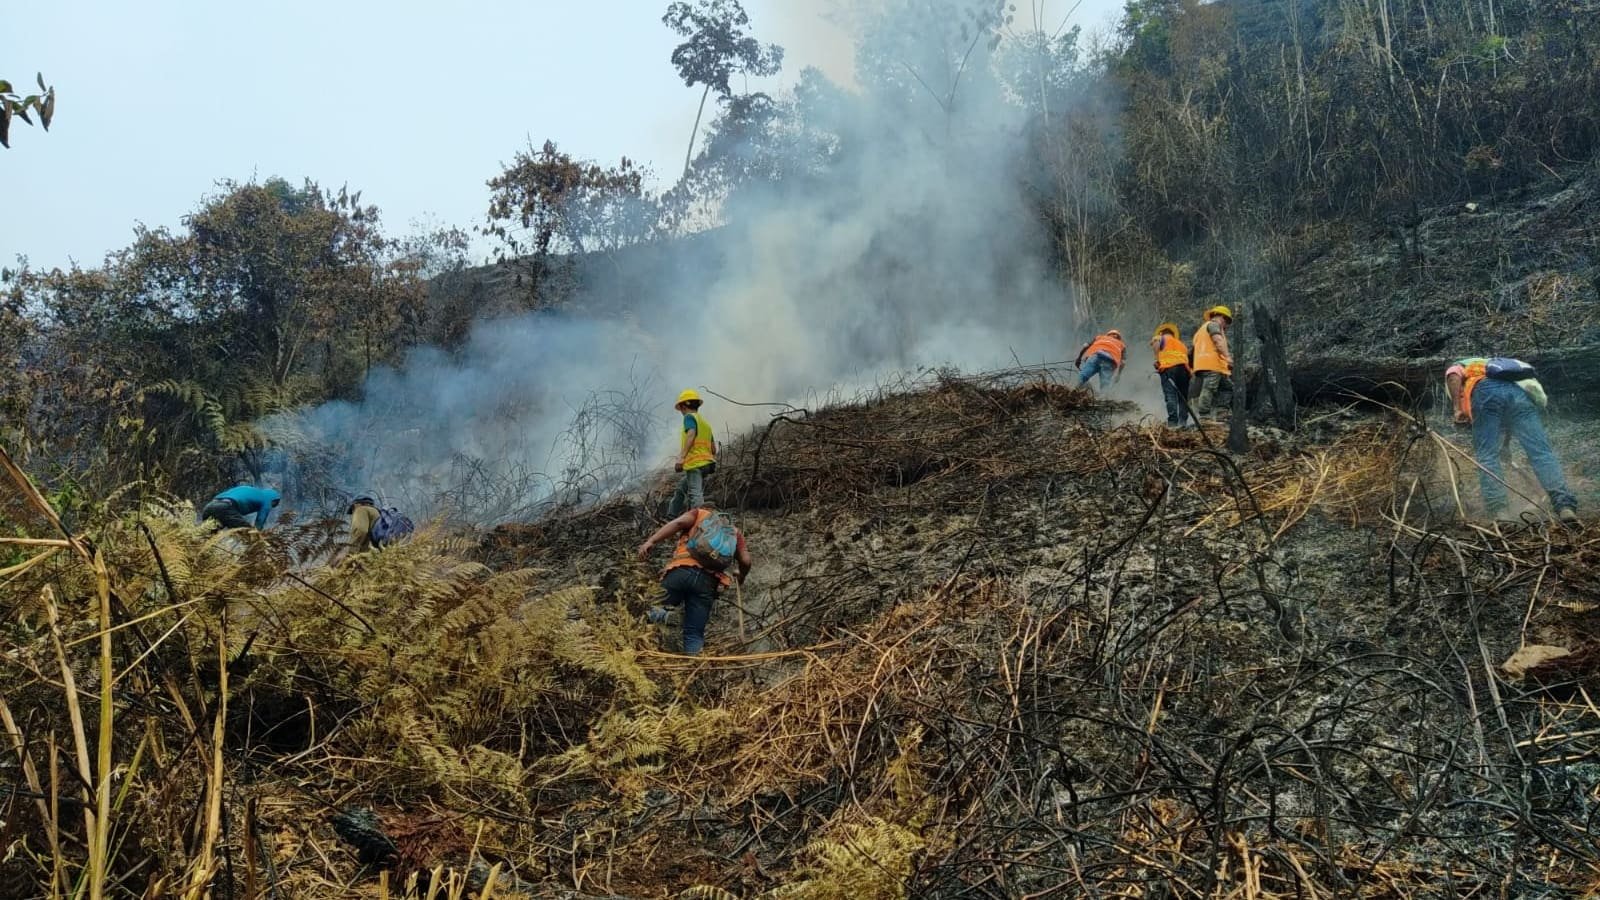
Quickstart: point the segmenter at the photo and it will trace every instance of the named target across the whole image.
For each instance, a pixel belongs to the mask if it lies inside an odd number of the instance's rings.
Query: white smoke
[[[671,404],[679,388],[702,385],[742,401],[787,401],[833,389],[864,386],[924,367],[951,366],[970,371],[1073,358],[1083,338],[1073,331],[1071,296],[1051,264],[1050,241],[1019,177],[1028,112],[1009,101],[993,68],[990,45],[962,12],[994,4],[949,0],[939,11],[920,1],[886,0],[883,8],[857,22],[856,89],[837,88],[810,72],[792,101],[823,142],[801,138],[780,149],[807,158],[793,167],[814,173],[736,192],[726,200],[722,230],[683,245],[642,296],[579,297],[568,312],[480,322],[456,355],[428,348],[411,353],[402,370],[374,373],[359,404],[333,403],[270,425],[317,473],[300,481],[332,484],[347,493],[378,493],[419,513],[488,522],[535,515],[545,501],[598,497],[668,459],[678,432]],[[708,400],[704,411],[723,440],[771,412]],[[1136,377],[1123,389],[1159,409],[1159,392]],[[1142,375],[1140,340],[1130,331],[1130,374]],[[810,166],[819,145],[831,151],[825,166]],[[603,317],[582,309],[629,310]]]

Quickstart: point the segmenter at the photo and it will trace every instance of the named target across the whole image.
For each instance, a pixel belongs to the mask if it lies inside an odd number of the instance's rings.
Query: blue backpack
[[[1485,364],[1485,376],[1490,379],[1515,382],[1536,378],[1538,373],[1533,366],[1521,360],[1513,358],[1496,357],[1488,359]]]
[[[738,545],[738,532],[730,516],[718,511],[708,511],[691,531],[686,541],[687,552],[699,564],[710,571],[719,572],[726,570],[736,557]]]
[[[400,512],[396,507],[380,508],[378,518],[371,528],[370,539],[374,547],[386,546],[402,537],[413,533],[414,525],[411,519]]]

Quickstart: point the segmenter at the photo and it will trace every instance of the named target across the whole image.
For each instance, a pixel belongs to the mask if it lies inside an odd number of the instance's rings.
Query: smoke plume
[[[1051,243],[1019,177],[1030,111],[1009,96],[980,12],[994,3],[888,1],[855,19],[855,85],[846,89],[809,70],[780,102],[782,121],[742,136],[725,130],[706,145],[786,175],[739,185],[726,194],[717,231],[671,249],[675,263],[640,280],[651,287],[637,296],[581,296],[564,311],[480,322],[458,353],[419,349],[397,370],[374,374],[359,404],[333,403],[272,424],[285,444],[303,449],[295,493],[314,503],[313,482],[351,493],[373,493],[422,514],[489,522],[534,515],[549,501],[598,497],[670,458],[678,430],[671,403],[682,387],[703,386],[741,401],[797,401],[826,390],[849,392],[918,368],[946,366],[975,370],[1073,358],[1084,336],[1073,334],[1071,295],[1052,266]],[[709,398],[703,411],[723,440],[771,413]],[[625,251],[600,265],[641,265]]]

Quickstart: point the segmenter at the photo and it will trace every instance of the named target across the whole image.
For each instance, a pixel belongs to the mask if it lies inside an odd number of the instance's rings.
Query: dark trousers
[[[202,509],[201,521],[210,520],[218,522],[223,529],[244,528],[253,527],[251,521],[246,518],[232,500],[224,498],[215,498],[207,503]]]
[[[1190,372],[1185,366],[1177,365],[1159,373],[1167,414],[1167,424],[1172,427],[1177,427],[1183,424],[1188,417],[1188,399],[1190,387]]]
[[[682,606],[682,626],[684,651],[685,655],[698,655],[703,647],[705,631],[720,584],[715,576],[695,566],[682,566],[668,571],[661,581],[666,595],[663,606]]]

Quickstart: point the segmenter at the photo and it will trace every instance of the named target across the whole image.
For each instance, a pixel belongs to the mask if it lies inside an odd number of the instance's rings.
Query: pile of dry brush
[[[1482,529],[1460,521],[1451,445],[1416,423],[1336,411],[1310,417],[1299,435],[1256,432],[1253,453],[1235,458],[1213,447],[1214,435],[1156,429],[1034,370],[934,383],[812,413],[792,408],[726,448],[713,493],[745,526],[760,567],[744,593],[723,598],[705,657],[667,653],[638,614],[654,600],[651,574],[628,560],[660,497],[620,498],[570,517],[473,536],[426,532],[395,548],[328,566],[332,528],[321,523],[241,536],[198,527],[184,504],[149,504],[70,535],[20,472],[8,466],[0,516],[23,535],[0,543],[4,653],[0,676],[0,896],[173,896],[1234,897],[1560,896],[1600,885],[1600,851],[1592,839],[1600,713],[1590,701],[1600,647],[1587,645],[1515,682],[1499,668],[1508,651],[1590,630],[1600,590],[1600,536],[1548,528]]]

